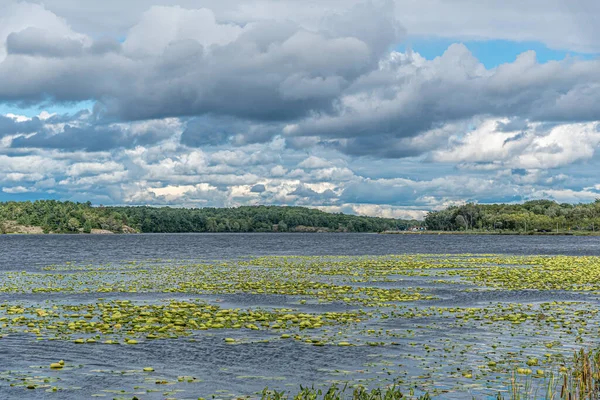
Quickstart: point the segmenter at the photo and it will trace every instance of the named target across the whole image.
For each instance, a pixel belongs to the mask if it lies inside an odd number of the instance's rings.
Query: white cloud
[[[332,163],[330,161],[314,156],[310,156],[304,160],[300,163],[299,162],[298,167],[306,169],[312,169],[327,168],[332,167]]]
[[[422,210],[399,207],[381,205],[365,204],[344,204],[337,206],[329,206],[315,207],[327,212],[341,212],[359,215],[375,217],[388,218],[410,219],[423,220],[428,211],[426,210]]]
[[[13,194],[18,194],[25,193],[33,191],[23,186],[16,186],[14,187],[3,187],[2,190],[4,193]]]
[[[12,119],[17,122],[20,122],[31,121],[31,118],[26,116],[14,114],[12,113],[7,113],[9,114],[5,114],[5,116]]]
[[[286,168],[281,165],[277,165],[273,167],[272,167],[270,171],[270,176],[275,177],[280,177],[285,175],[288,171]]]
[[[507,119],[489,119],[481,124],[474,130],[467,133],[462,137],[457,136],[450,139],[452,143],[448,149],[433,151],[432,159],[439,162],[466,163],[472,163],[473,167],[477,168],[478,163],[485,163],[484,167],[492,169],[508,168],[542,169],[555,168],[571,164],[578,161],[591,159],[600,145],[600,131],[598,122],[574,124],[564,124],[545,129],[542,123],[531,123],[528,128],[518,131],[502,131],[497,129],[500,123],[509,123]]]
[[[459,4],[454,0],[436,0],[412,1],[394,0],[396,16],[413,36],[484,40],[489,39],[500,39],[522,41],[540,41],[554,48],[589,51],[600,49],[597,21],[600,12],[600,7],[595,0],[562,1],[552,2],[541,0],[490,0],[483,3],[478,0],[462,0]],[[253,21],[271,19],[282,21],[292,20],[309,28],[314,28],[324,16],[338,12],[364,0],[305,0],[300,2],[296,0],[203,0],[202,5],[213,10],[218,19],[244,24]],[[64,15],[71,24],[82,30],[86,29],[95,34],[106,33],[116,36],[123,36],[130,26],[134,25],[148,6],[148,0],[128,0],[125,6],[121,0],[104,0],[93,7],[81,8],[79,0],[43,0],[46,7],[60,15]],[[197,0],[153,0],[152,5],[180,5],[184,7],[197,7]]]
[[[242,28],[232,24],[218,24],[213,13],[210,9],[205,8],[192,10],[176,7],[153,6],[144,13],[139,23],[132,27],[123,46],[125,52],[136,57],[154,56],[161,55],[168,47],[191,39],[203,46],[206,51],[210,51],[210,45],[222,45],[232,42],[242,33]],[[172,47],[173,52],[178,50]]]
[[[557,189],[545,189],[541,190],[537,189],[531,193],[531,198],[549,198],[556,201],[560,203],[568,203],[591,202],[600,197],[599,193],[586,190]]]
[[[77,163],[70,165],[66,171],[66,175],[70,176],[93,175],[108,172],[117,171],[121,171],[124,167],[114,161],[108,161],[106,162],[83,162]]]

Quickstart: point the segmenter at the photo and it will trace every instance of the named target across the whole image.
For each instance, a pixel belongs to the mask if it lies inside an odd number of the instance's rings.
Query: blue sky
[[[428,211],[470,201],[485,203],[549,198],[561,202],[589,202],[600,196],[600,120],[600,28],[594,22],[600,15],[600,5],[590,0],[566,4],[537,0],[523,1],[429,0],[414,3],[401,0],[346,1],[207,0],[200,6],[194,0],[106,0],[87,11],[76,0],[10,1],[0,17],[0,175],[0,201],[50,198],[108,204],[137,204],[226,207],[250,204],[296,205],[367,215],[422,218]]]
[[[563,60],[568,57],[587,60],[593,59],[599,57],[597,52],[584,53],[562,49],[563,50],[552,49],[543,43],[530,41],[522,42],[495,39],[491,40],[462,41],[450,38],[446,39],[434,37],[409,37],[398,48],[399,51],[405,51],[411,49],[429,60],[442,55],[452,43],[463,43],[477,59],[488,69],[494,68],[502,64],[514,62],[518,55],[528,51],[535,51],[537,59],[539,63],[545,63],[549,61],[556,61]]]
[[[54,103],[42,105],[25,106],[21,106],[9,103],[0,104],[0,115],[5,114],[16,114],[31,117],[37,116],[44,111],[51,114],[72,114],[85,109],[92,111],[95,102],[92,100],[64,104],[58,103]]]

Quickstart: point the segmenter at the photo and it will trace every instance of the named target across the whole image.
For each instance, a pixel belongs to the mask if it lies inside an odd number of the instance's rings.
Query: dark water
[[[99,263],[128,260],[167,259],[225,259],[243,256],[272,255],[371,255],[417,253],[455,253],[485,253],[527,255],[533,254],[564,255],[600,255],[600,237],[550,236],[429,235],[331,234],[164,234],[116,235],[0,235],[0,269],[19,269],[68,261]]]
[[[459,367],[481,364],[481,359],[471,360],[472,355],[489,350],[489,344],[506,340],[507,332],[496,332],[480,326],[458,329],[434,317],[420,321],[422,328],[414,320],[390,319],[363,328],[397,329],[403,332],[415,331],[414,337],[399,340],[401,345],[372,348],[367,346],[345,347],[330,346],[314,347],[292,341],[278,340],[278,333],[240,331],[212,331],[194,334],[194,343],[185,338],[145,342],[135,346],[77,345],[68,341],[37,341],[27,334],[13,334],[0,339],[0,399],[19,398],[80,399],[100,394],[110,398],[132,398],[135,393],[139,399],[188,398],[211,395],[227,399],[236,395],[256,393],[266,386],[296,392],[300,384],[327,385],[336,380],[344,380],[391,383],[399,376],[409,381],[429,372],[435,385],[453,389],[442,380]],[[374,234],[158,234],[93,236],[75,235],[0,235],[0,271],[23,270],[40,272],[40,267],[67,262],[101,264],[131,260],[214,260],[263,255],[373,255],[415,253],[436,253],[584,255],[600,255],[600,237],[533,236],[378,235]],[[398,288],[413,284],[425,287],[439,298],[427,305],[482,306],[489,302],[532,302],[560,300],[582,300],[597,303],[597,299],[574,293],[524,292],[464,292],[462,285],[429,284],[426,278],[416,277],[397,282]],[[298,304],[298,299],[290,296],[236,294],[204,297],[225,307],[286,307],[308,312],[321,312],[337,305]],[[3,302],[94,302],[99,294],[5,294],[0,297]],[[10,385],[18,381],[19,373],[30,378],[37,375],[61,378],[57,385],[67,389],[57,394]],[[465,352],[453,353],[435,373],[430,370],[440,360],[420,349],[422,345],[447,346],[449,342]],[[162,293],[118,294],[102,294],[102,296],[154,301],[186,296]],[[168,387],[157,386],[152,379],[176,380],[181,374],[197,377],[199,382]],[[460,390],[438,397],[459,399],[486,393],[480,387],[468,393]],[[57,372],[49,371],[46,366],[62,358],[75,368]],[[148,383],[138,371],[146,365],[157,369]],[[238,338],[249,342],[232,346],[223,343],[224,336]],[[524,336],[506,344],[518,348],[530,339]],[[121,394],[102,390],[127,390]],[[267,343],[259,342],[264,338],[273,340]],[[388,375],[387,367],[397,372]],[[148,387],[158,392],[145,393]],[[176,388],[186,392],[171,393]]]

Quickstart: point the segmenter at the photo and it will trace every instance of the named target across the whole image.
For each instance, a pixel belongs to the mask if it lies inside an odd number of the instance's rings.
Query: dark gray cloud
[[[294,24],[265,21],[253,23],[243,28],[216,22],[207,11],[200,13],[181,9],[153,9],[143,17],[142,23],[131,31],[122,47],[103,41],[96,41],[79,56],[56,60],[60,56],[72,56],[83,48],[73,45],[76,41],[58,36],[44,41],[40,30],[28,30],[12,35],[8,58],[0,65],[0,79],[10,76],[12,80],[0,89],[0,101],[41,101],[49,98],[61,101],[97,100],[102,105],[100,114],[106,117],[115,116],[125,120],[202,115],[210,113],[264,121],[289,121],[315,111],[332,110],[332,103],[352,81],[377,67],[381,52],[399,40],[398,22],[387,12],[390,6],[361,5],[337,18],[331,17],[324,26],[312,32]],[[182,21],[181,32],[191,32],[170,38],[171,31],[162,28],[174,15]],[[204,23],[206,32],[192,32],[199,21]],[[369,10],[369,20],[358,18]]]
[[[504,145],[511,142],[517,142],[523,139],[527,136],[527,133],[525,132],[521,132],[517,134],[516,134],[513,136],[509,138],[508,138],[504,141]],[[510,132],[514,131],[512,129],[508,131]]]
[[[29,136],[20,136],[12,139],[11,148],[30,148],[53,149],[72,151],[78,150],[91,151],[105,151],[120,148],[131,148],[137,146],[150,146],[173,136],[174,128],[164,121],[150,121],[134,125],[124,124],[115,124],[109,125],[97,124],[94,120],[94,116],[87,111],[83,111],[72,115],[55,115],[44,121],[35,118],[28,122],[12,124],[17,126],[24,125],[29,131],[17,130],[13,128],[11,133],[36,133]],[[2,130],[2,117],[0,117],[0,133]],[[55,124],[65,125],[58,130]]]
[[[266,189],[265,185],[262,184],[258,184],[253,186],[252,187],[250,191],[253,193],[262,193],[266,191]]]
[[[527,120],[520,118],[514,118],[506,122],[498,122],[496,129],[501,132],[511,132],[525,130],[529,128],[529,124]]]
[[[250,120],[242,120],[230,117],[222,117],[211,115],[201,117],[193,118],[187,122],[180,140],[182,144],[191,147],[221,146],[228,143],[234,146],[240,146],[255,143],[264,143],[270,141],[273,137],[281,132],[281,126],[277,124],[254,123]]]
[[[113,38],[107,37],[100,37],[94,41],[88,50],[90,54],[98,54],[115,53],[119,53],[122,47],[121,43]]]
[[[336,198],[338,196],[332,190],[328,189],[322,192],[317,192],[304,184],[301,184],[296,187],[294,191],[290,192],[290,195],[308,199],[320,201],[324,201]]]
[[[326,147],[331,147],[346,154],[354,156],[370,156],[376,158],[400,158],[417,156],[428,150],[422,146],[416,146],[405,140],[394,135],[386,134],[373,134],[373,135],[341,140],[335,140],[328,143]],[[439,142],[432,142],[431,146],[435,147],[439,146]]]
[[[94,151],[104,151],[127,145],[123,131],[117,128],[101,127],[89,127],[83,128],[66,125],[63,132],[55,133],[47,131],[43,131],[29,137],[19,137],[14,139],[12,143],[12,147],[19,148],[29,148],[33,147],[49,149],[79,150]]]
[[[340,197],[344,202],[353,203],[389,204],[403,204],[414,198],[414,193],[415,189],[405,184],[394,184],[393,181],[388,183],[384,181],[367,181],[363,182],[354,182],[347,186]]]
[[[395,10],[394,1],[388,0],[382,3],[380,7],[374,7],[372,2],[359,3],[350,8],[348,12],[340,13],[331,15],[325,18],[322,24],[323,29],[335,37],[355,37],[368,44],[375,62],[379,61],[383,55],[389,52],[390,44],[399,43],[401,39],[406,36],[406,31],[395,18],[394,14]]]
[[[83,51],[83,45],[80,41],[56,35],[52,32],[34,27],[29,27],[27,29],[9,34],[7,38],[6,45],[7,51],[9,55],[21,55],[36,56],[52,58],[72,57],[82,55]]]
[[[186,127],[181,136],[181,143],[187,146],[192,147],[215,146],[227,143],[232,136],[236,134],[239,127],[223,119],[206,117],[202,118],[195,118],[187,122]]]
[[[37,117],[30,120],[19,122],[12,118],[0,115],[0,137],[8,135],[21,134],[27,134],[32,133],[42,128],[43,124]]]
[[[44,119],[44,124],[68,124],[78,120],[87,121],[93,121],[94,115],[87,109],[82,109],[69,114],[70,113],[64,114],[54,114],[50,116],[45,120]],[[68,104],[65,105],[68,106]]]

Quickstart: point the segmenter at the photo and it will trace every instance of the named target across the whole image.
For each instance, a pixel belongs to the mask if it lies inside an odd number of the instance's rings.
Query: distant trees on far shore
[[[594,202],[576,204],[564,203],[560,204],[550,200],[535,200],[526,202],[522,204],[475,204],[471,203],[460,206],[453,206],[443,210],[428,213],[425,219],[425,224],[429,230],[448,231],[465,231],[470,230],[491,231],[495,230],[529,232],[600,231],[600,198]]]
[[[248,206],[233,208],[182,208],[141,206],[137,207],[93,207],[91,203],[65,202],[50,200],[0,203],[0,230],[6,230],[7,223],[20,225],[41,227],[45,233],[88,233],[99,229],[118,233],[123,232],[171,233],[184,232],[313,232],[317,231],[344,232],[379,232],[389,230],[406,230],[409,226],[421,225],[419,221],[381,218],[329,213],[302,207],[272,206]]]

